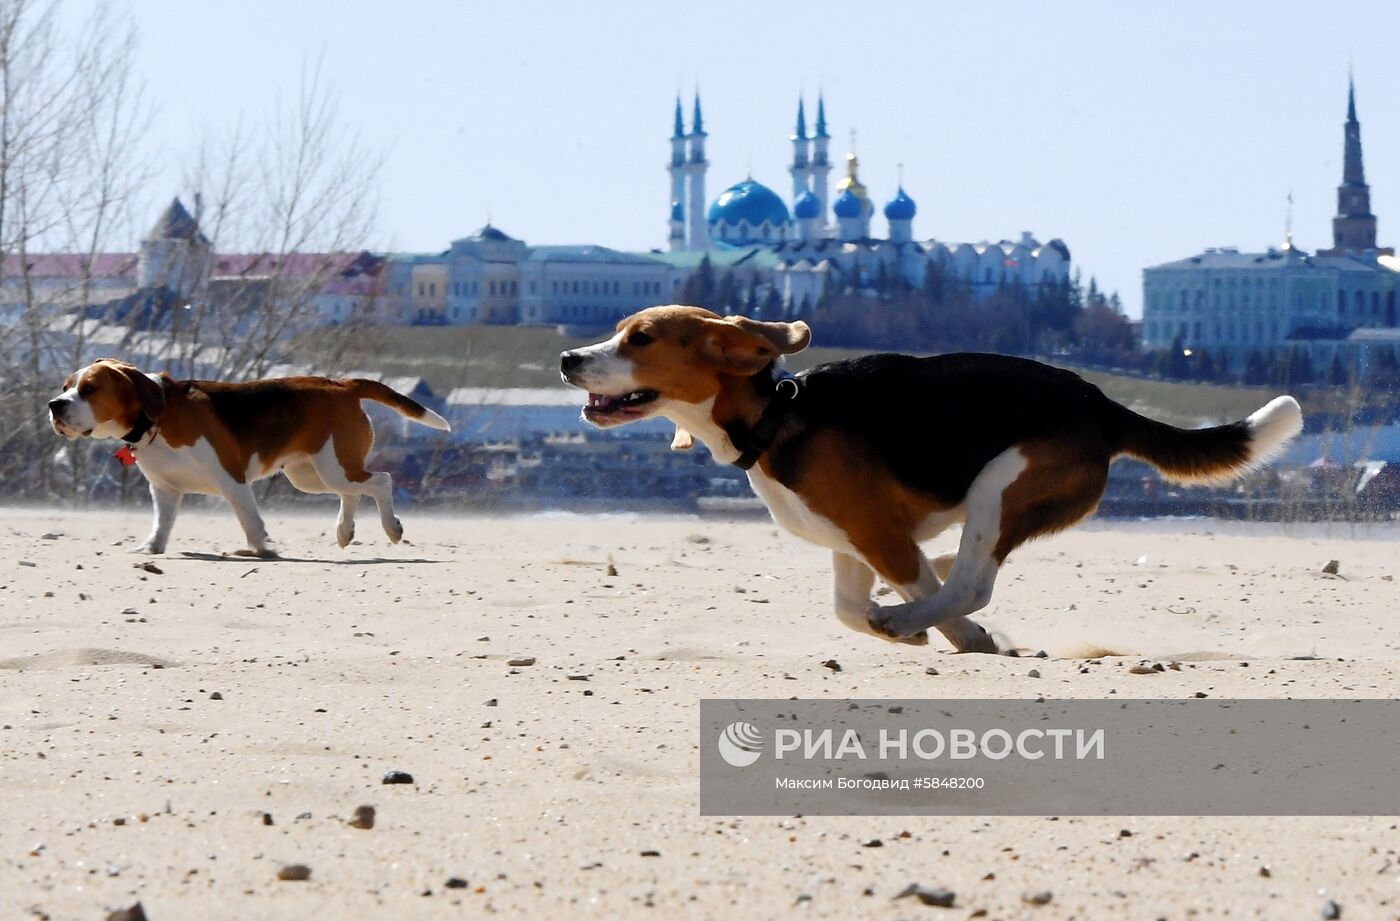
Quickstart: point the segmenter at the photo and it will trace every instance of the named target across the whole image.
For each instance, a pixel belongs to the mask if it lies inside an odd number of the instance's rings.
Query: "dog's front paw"
[[[928,641],[927,631],[907,623],[907,605],[895,605],[883,606],[872,603],[867,612],[867,622],[873,633],[893,641],[913,645],[926,645]]]
[[[154,542],[149,540],[139,545],[131,548],[127,552],[132,554],[153,555],[162,555],[165,551],[165,544]]]

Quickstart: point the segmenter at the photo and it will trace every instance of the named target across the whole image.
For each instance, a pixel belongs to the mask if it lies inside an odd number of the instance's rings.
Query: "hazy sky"
[[[1023,230],[1066,240],[1080,269],[1121,293],[1130,313],[1140,313],[1140,268],[1218,245],[1260,248],[1282,240],[1287,194],[1293,190],[1296,242],[1308,250],[1328,243],[1341,159],[1347,68],[1354,65],[1369,180],[1382,243],[1400,243],[1400,4],[1303,3],[728,3],[339,2],[132,0],[142,36],[141,68],[158,109],[153,132],[166,173],[151,190],[152,215],[179,186],[180,160],[201,132],[264,113],[278,94],[293,94],[303,62],[323,56],[326,75],[341,95],[344,116],[387,153],[378,246],[433,252],[482,225],[489,211],[496,226],[532,243],[593,243],[637,249],[665,246],[669,190],[665,170],[675,91],[701,85],[708,138],[710,196],[751,174],[788,198],[791,133],[799,90],[825,89],[835,160],[846,154],[849,129],[857,128],[862,178],[880,205],[890,198],[902,162],[906,189],[918,204],[915,235],[959,242],[1015,237]]]

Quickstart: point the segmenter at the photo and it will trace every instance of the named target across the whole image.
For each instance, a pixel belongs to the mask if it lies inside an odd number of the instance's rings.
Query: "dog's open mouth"
[[[593,393],[589,393],[589,401],[583,412],[586,419],[594,424],[609,424],[625,422],[644,416],[647,412],[647,407],[658,399],[660,395],[657,391],[644,389],[614,396],[610,396]]]

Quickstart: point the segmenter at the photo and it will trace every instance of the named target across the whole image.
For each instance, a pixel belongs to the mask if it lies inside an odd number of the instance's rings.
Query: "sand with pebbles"
[[[1038,662],[895,646],[845,631],[830,612],[828,556],[756,520],[563,516],[504,519],[404,515],[410,542],[391,548],[363,521],[359,544],[336,549],[331,508],[313,517],[271,511],[268,524],[286,559],[274,562],[218,557],[240,542],[231,514],[186,514],[155,573],[124,551],[145,533],[146,514],[7,510],[0,542],[0,918],[96,919],[139,900],[151,920],[232,918],[655,917],[1317,918],[1330,898],[1351,918],[1400,918],[1400,821],[1395,818],[702,818],[697,810],[697,700],[707,697],[1347,697],[1395,697],[1400,681],[1396,531],[1186,524],[1096,524],[1022,548],[1006,570],[985,620],[1024,648],[1051,653]],[[952,911],[891,899],[911,881],[955,890]],[[377,807],[373,830],[345,823],[359,805]],[[1183,668],[1137,676],[1132,664],[1173,659]],[[285,864],[309,866],[310,880],[278,880]],[[413,784],[382,785],[391,770],[410,772]],[[1049,890],[1048,905],[1027,905],[1023,893]],[[1088,664],[1092,646],[1124,653]],[[1320,572],[1329,559],[1341,560],[1338,577]]]

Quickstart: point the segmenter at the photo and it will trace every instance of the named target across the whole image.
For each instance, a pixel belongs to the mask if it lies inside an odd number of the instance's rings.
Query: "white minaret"
[[[793,182],[792,198],[794,202],[809,188],[809,165],[808,152],[809,140],[807,135],[803,99],[799,97],[795,132],[790,138],[793,145],[793,161],[789,169]]]
[[[705,250],[708,245],[708,234],[705,216],[705,173],[709,164],[705,157],[704,142],[706,135],[703,126],[700,96],[697,89],[694,104],[691,133],[687,136],[689,143],[689,155],[686,171],[689,177],[689,190],[684,200],[688,208],[689,222],[688,248],[692,250]]]
[[[673,201],[671,208],[669,227],[668,243],[670,251],[678,251],[686,248],[686,240],[685,235],[686,219],[684,206],[681,201]]]
[[[686,161],[686,135],[683,122],[681,98],[678,92],[675,107],[673,133],[670,139],[671,147],[671,155],[668,170],[670,177],[670,198],[668,243],[672,251],[685,249],[685,221],[684,204],[686,200],[685,185],[687,172]]]
[[[828,178],[831,168],[828,156],[828,147],[830,139],[827,127],[823,95],[819,93],[817,117],[814,134],[812,138],[812,148],[809,167],[810,187],[820,206],[820,221],[825,224],[829,211]]]

